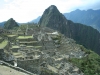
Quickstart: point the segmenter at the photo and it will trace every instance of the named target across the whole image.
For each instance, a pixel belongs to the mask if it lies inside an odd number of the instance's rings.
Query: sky
[[[0,0],[0,22],[6,21],[11,18],[13,18],[15,20],[17,21],[15,22],[24,23],[34,20],[32,19],[36,19],[37,17],[42,15],[45,9],[49,7],[50,5],[54,5],[57,6],[58,10],[62,13],[67,13],[73,11],[77,9],[84,10],[93,9],[95,10],[100,9],[100,0]]]

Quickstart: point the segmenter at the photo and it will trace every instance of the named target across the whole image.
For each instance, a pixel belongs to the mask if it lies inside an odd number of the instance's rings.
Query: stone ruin
[[[81,58],[85,56],[85,53],[82,51],[81,50],[78,45],[77,45],[74,43],[76,42],[71,39],[65,37],[58,32],[56,31],[52,32],[49,30],[43,29],[45,28],[41,29],[38,29],[38,26],[37,29],[33,30],[34,29],[29,29],[29,28],[25,31],[27,31],[27,35],[22,35],[18,34],[17,38],[16,36],[14,43],[13,41],[9,41],[14,44],[9,44],[11,45],[9,49],[10,49],[11,53],[13,56],[13,60],[15,60],[17,64],[18,65],[14,64],[17,66],[34,73],[38,75],[39,74],[41,73],[41,69],[43,69],[43,68],[47,70],[49,70],[57,74],[62,75],[83,75],[83,73],[75,66],[68,61],[70,57],[71,58]],[[18,38],[20,35],[20,37],[22,36],[23,38]],[[30,38],[25,38],[25,37],[29,37]],[[31,35],[32,37],[29,36]]]

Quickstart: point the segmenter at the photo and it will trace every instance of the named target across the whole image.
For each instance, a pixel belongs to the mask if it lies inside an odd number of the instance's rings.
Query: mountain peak
[[[51,7],[50,5],[48,9],[53,10],[53,9],[57,9],[58,8],[54,5],[51,5]]]
[[[48,7],[44,12],[44,14],[48,14],[55,13],[60,13],[56,6],[54,5],[52,5]]]
[[[7,29],[13,29],[14,27],[18,27],[19,26],[13,18],[11,18],[4,24],[4,28]]]
[[[65,17],[61,14],[55,5],[52,5],[48,7],[44,12],[39,22],[40,26],[46,26],[57,30],[61,30],[62,34],[63,33],[66,31],[62,28],[64,28],[68,26],[67,24],[67,21]]]
[[[13,18],[8,19],[11,20],[13,20]]]

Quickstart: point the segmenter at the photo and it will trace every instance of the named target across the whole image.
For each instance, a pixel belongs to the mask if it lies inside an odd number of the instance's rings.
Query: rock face
[[[66,36],[73,39],[78,43],[84,45],[86,48],[91,49],[98,53],[99,54],[100,54],[100,50],[99,52],[100,46],[99,46],[100,44],[100,40],[99,42],[100,36],[99,32],[95,29],[91,28],[93,27],[82,25],[84,24],[75,23],[71,22],[73,21],[67,20],[66,19],[59,11],[56,6],[52,5],[46,9],[43,14],[39,22],[39,25],[42,26],[46,26],[59,31]]]
[[[4,24],[4,28],[7,29],[13,29],[15,27],[19,27],[19,26],[16,22],[16,21],[12,19],[14,18],[11,18]]]

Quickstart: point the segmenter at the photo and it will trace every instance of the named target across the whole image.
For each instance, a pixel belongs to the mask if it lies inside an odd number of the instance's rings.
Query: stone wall
[[[1,63],[2,61],[3,65],[10,67],[14,69],[28,74],[29,75],[37,75],[35,74],[30,72],[25,70],[26,69],[19,68],[21,67],[16,67],[6,62],[0,60]]]
[[[39,59],[35,60],[26,60],[22,61],[18,60],[17,62],[18,66],[24,69],[33,73],[39,74],[38,73],[38,69],[39,63]]]
[[[2,56],[4,55],[4,50],[2,49],[0,49],[0,59],[4,59],[3,58]]]

